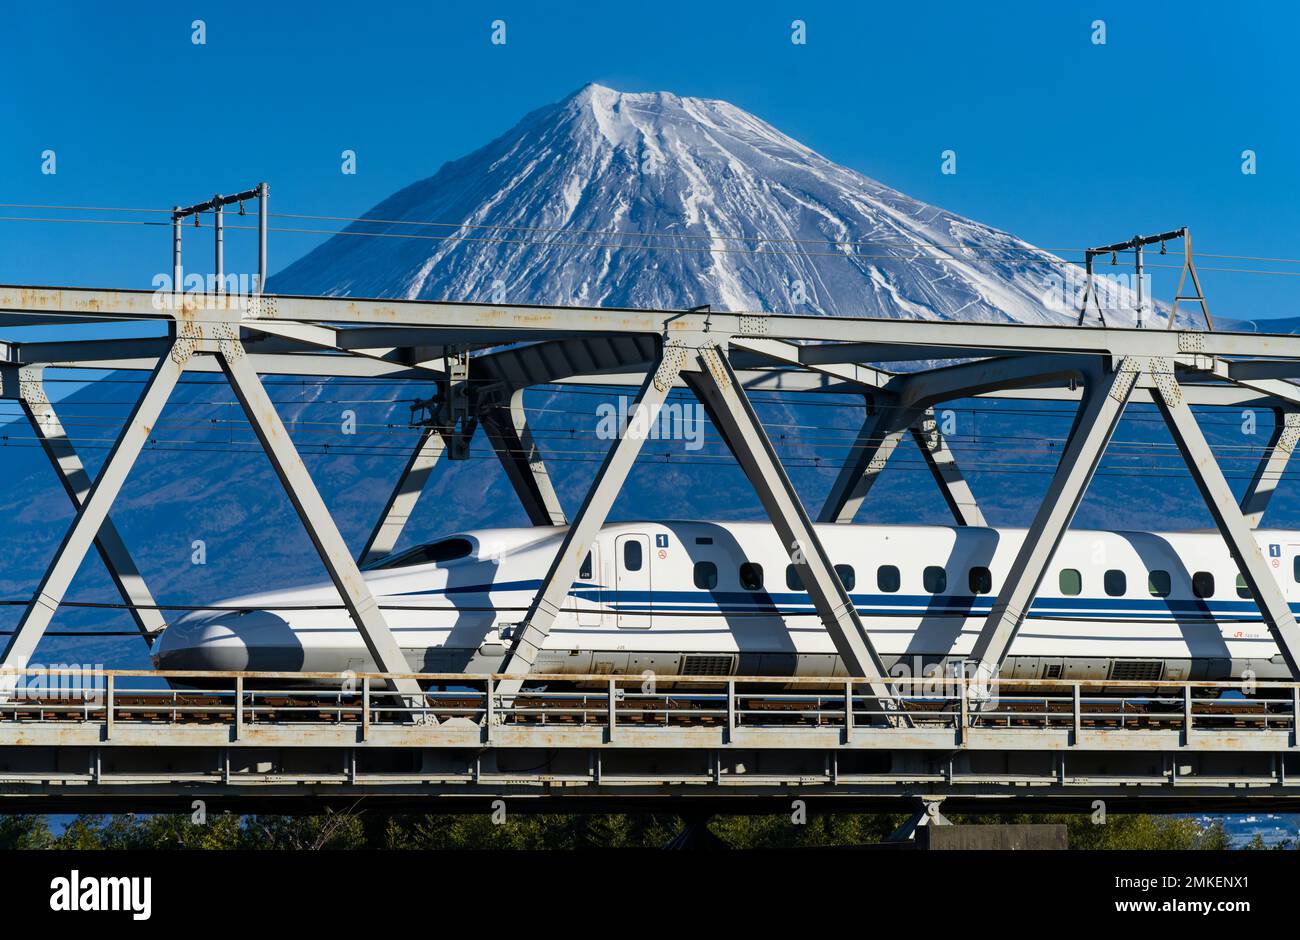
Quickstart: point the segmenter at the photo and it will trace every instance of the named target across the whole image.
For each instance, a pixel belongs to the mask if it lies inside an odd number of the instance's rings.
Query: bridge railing
[[[420,699],[392,690],[388,680],[408,677],[378,673],[217,673],[114,670],[69,676],[56,669],[27,669],[0,674],[0,726],[31,722],[276,725],[290,724],[383,726],[412,723],[578,727],[780,729],[866,727],[887,712],[865,681],[840,678],[529,675],[522,691],[508,696],[498,690],[504,675],[409,674],[425,687]],[[1294,729],[1300,710],[1300,684],[1287,682],[1053,680],[971,679],[929,676],[892,679],[909,726],[936,729],[1215,731],[1278,731]]]

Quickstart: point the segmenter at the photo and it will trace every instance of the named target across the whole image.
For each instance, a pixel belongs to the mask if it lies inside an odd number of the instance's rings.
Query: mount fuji
[[[710,303],[717,310],[1034,323],[1073,321],[1073,306],[1059,302],[1068,265],[1014,236],[910,197],[826,159],[758,118],[726,102],[658,93],[623,93],[592,83],[561,102],[532,112],[500,138],[385,199],[343,231],[268,281],[278,293],[679,309]],[[1134,298],[1121,291],[1113,318],[1119,323],[1133,318]]]

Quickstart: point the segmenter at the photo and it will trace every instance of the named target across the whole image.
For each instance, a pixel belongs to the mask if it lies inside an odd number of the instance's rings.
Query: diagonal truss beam
[[[1258,528],[1265,512],[1300,438],[1300,412],[1290,409],[1274,408],[1275,423],[1268,445],[1242,498],[1240,507],[1248,525],[1253,529]]]
[[[1159,393],[1153,398],[1178,447],[1191,474],[1262,614],[1274,639],[1294,678],[1300,679],[1300,628],[1276,579],[1270,570],[1247,519],[1241,510],[1176,380],[1172,364],[1167,360],[1158,358],[1151,361],[1151,374]]]
[[[495,453],[533,526],[559,526],[567,523],[566,516],[551,481],[542,455],[531,433],[523,403],[524,389],[517,389],[512,394],[508,404],[484,411],[479,417]]]
[[[914,421],[910,429],[913,437],[957,525],[984,527],[987,522],[969,485],[962,474],[953,454],[940,431],[932,409],[927,409],[924,414]]]
[[[818,536],[761,423],[739,381],[722,352],[715,346],[703,345],[698,352],[701,369],[683,375],[708,412],[712,422],[727,443],[756,492],[850,675],[867,679],[873,698],[887,708],[897,703],[896,693],[886,680],[887,671],[871,643],[855,607]]]
[[[965,526],[985,526],[986,522],[975,498],[937,424],[931,408],[901,406],[889,398],[876,406],[876,413],[867,416],[824,503],[818,519],[822,523],[851,523],[905,434],[910,434],[925,460],[926,465],[957,524]]]
[[[1055,552],[1078,507],[1122,415],[1140,369],[1140,363],[1126,358],[1112,372],[1095,374],[1089,382],[1056,471],[1038,511],[1005,578],[998,595],[971,652],[980,677],[996,676],[1025,618]]]
[[[183,371],[189,354],[185,341],[178,341],[156,364],[138,401],[94,482],[89,489],[71,526],[65,535],[34,596],[0,657],[0,669],[25,669],[63,599],[86,554],[107,521],[109,511]],[[6,680],[6,690],[13,680]]]
[[[229,340],[221,343],[220,362],[235,395],[287,493],[378,669],[390,673],[410,673],[411,669],[333,519],[252,364],[237,341]],[[414,679],[393,679],[396,690],[414,699],[422,698],[421,688]]]
[[[440,433],[435,428],[424,428],[417,444],[388,498],[377,522],[360,554],[360,560],[363,564],[391,553],[410,517],[429,477],[445,450],[445,444]]]
[[[673,388],[685,358],[685,351],[678,343],[666,345],[655,370],[647,374],[629,410],[628,428],[612,445],[600,467],[582,505],[564,535],[546,575],[523,620],[516,629],[511,649],[500,672],[513,676],[523,676],[529,672],[552,627],[579,572],[582,561],[590,550],[650,431],[656,424],[660,408]],[[524,681],[520,679],[499,681],[497,690],[505,699],[519,693]]]
[[[53,468],[74,506],[77,510],[84,504],[92,486],[92,481],[44,390],[39,367],[23,368],[19,373],[19,402]],[[111,578],[147,644],[151,647],[155,638],[166,626],[163,616],[118,531],[107,515],[93,542]]]
[[[876,404],[874,414],[868,414],[828,494],[818,518],[821,523],[851,523],[909,427],[923,413],[921,409],[904,409],[887,399]]]

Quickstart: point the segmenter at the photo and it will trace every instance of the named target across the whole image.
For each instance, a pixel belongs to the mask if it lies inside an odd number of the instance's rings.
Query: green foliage
[[[54,840],[44,816],[34,815],[0,816],[0,849],[41,849],[53,847]]]
[[[668,843],[686,825],[679,816],[654,814],[509,814],[498,824],[489,811],[454,815],[392,815],[365,810],[359,805],[350,810],[310,816],[216,814],[199,825],[188,815],[85,815],[76,817],[61,835],[52,835],[44,817],[31,815],[0,816],[0,848],[141,849],[231,849],[306,850],[365,848],[408,849],[519,849],[658,848]],[[1220,822],[1204,828],[1192,818],[1145,815],[1110,815],[1104,825],[1096,825],[1088,815],[1010,815],[950,816],[955,823],[1059,823],[1068,826],[1070,848],[1131,850],[1226,849],[1229,841]],[[707,829],[725,845],[737,849],[859,845],[882,842],[907,818],[903,815],[833,813],[808,815],[805,824],[796,824],[789,814],[754,816],[712,816]],[[1247,848],[1268,848],[1258,836]]]

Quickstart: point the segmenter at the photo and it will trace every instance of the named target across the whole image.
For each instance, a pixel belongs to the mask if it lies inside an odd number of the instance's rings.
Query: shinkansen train
[[[535,673],[784,676],[836,676],[846,671],[773,527],[760,523],[646,522],[607,525],[600,533],[534,666]],[[1289,678],[1288,670],[1220,534],[1072,530],[1063,538],[1001,673],[1019,679],[1185,680],[1239,678],[1249,669],[1258,679]],[[966,659],[1025,535],[1025,530],[934,526],[821,525],[819,535],[886,666],[897,675],[923,675],[922,668]],[[414,672],[490,673],[498,669],[564,535],[562,528],[468,530],[379,560],[363,573]],[[210,609],[187,614],[166,628],[154,651],[157,668],[183,670],[368,671],[376,668],[331,583],[227,599]],[[1300,610],[1300,532],[1258,531],[1254,535],[1293,610]]]

